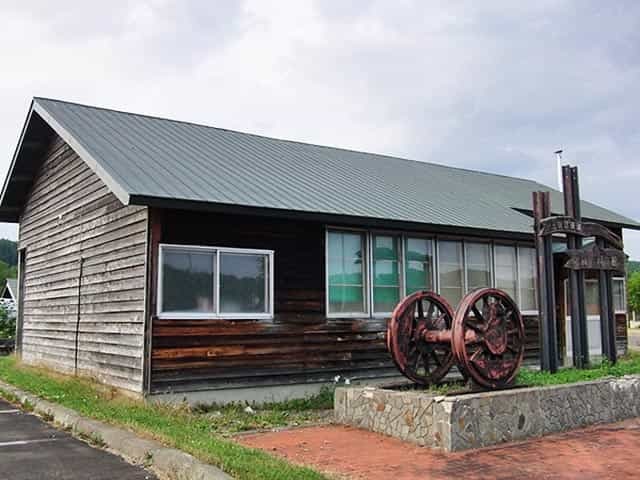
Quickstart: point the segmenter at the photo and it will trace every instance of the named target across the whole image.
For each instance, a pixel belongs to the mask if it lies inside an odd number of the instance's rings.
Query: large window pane
[[[348,232],[333,232],[328,233],[328,293],[329,313],[362,313],[366,312],[364,289],[365,268],[363,263],[366,257],[365,252],[365,238],[363,234]]]
[[[463,259],[462,242],[454,241],[440,241],[438,251],[440,293],[455,307],[461,299],[463,294]]]
[[[162,312],[190,312],[209,313],[214,311],[214,265],[215,253],[211,252],[202,253],[185,251],[178,249],[164,249],[162,257]]]
[[[517,297],[516,293],[517,287],[517,271],[516,248],[512,246],[495,245],[495,273],[496,287],[508,293],[514,301],[517,301]]]
[[[624,280],[617,278],[613,280],[613,298],[614,310],[617,312],[626,312],[626,305],[624,285]]]
[[[406,294],[409,295],[417,291],[426,290],[433,290],[433,258],[432,241],[428,239],[416,238],[407,238],[405,244],[405,272]]]
[[[467,279],[467,291],[479,288],[491,286],[491,254],[490,245],[485,243],[477,243],[465,242]]]
[[[400,300],[400,278],[399,255],[399,237],[375,235],[373,238],[373,302],[374,312],[391,312]]]
[[[600,316],[599,280],[585,280],[585,294],[586,312],[588,316]]]
[[[268,259],[266,255],[226,253],[220,253],[220,313],[267,313],[267,294],[267,269]]]
[[[537,310],[536,286],[535,263],[535,250],[532,248],[518,247],[519,263],[520,298],[520,310],[527,311]]]

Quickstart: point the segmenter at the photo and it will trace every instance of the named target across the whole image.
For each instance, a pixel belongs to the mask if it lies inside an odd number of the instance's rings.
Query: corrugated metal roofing
[[[531,210],[531,191],[552,189],[533,181],[374,154],[288,141],[177,121],[104,109],[36,97],[33,107],[107,182],[125,203],[130,199],[149,197],[352,216],[512,232],[532,232],[532,219],[516,210]],[[590,203],[583,202],[583,217],[640,228],[635,221]],[[553,211],[562,212],[562,198],[560,192],[552,191]]]

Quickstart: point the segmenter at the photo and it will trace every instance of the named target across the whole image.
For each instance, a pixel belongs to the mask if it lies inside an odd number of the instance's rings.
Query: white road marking
[[[21,411],[22,410],[17,409],[14,409],[10,410],[0,410],[0,414],[4,414],[17,413]]]
[[[10,446],[22,445],[26,445],[34,443],[40,443],[51,442],[57,440],[56,438],[48,438],[46,439],[26,440],[18,441],[0,442],[0,448]]]

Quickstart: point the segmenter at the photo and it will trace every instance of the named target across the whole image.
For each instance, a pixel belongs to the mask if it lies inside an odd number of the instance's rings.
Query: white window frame
[[[461,256],[462,282],[461,289],[462,287],[461,299],[466,295],[467,291],[466,252],[465,242],[463,238],[446,236],[440,236],[435,239],[436,248],[435,249],[437,252],[435,269],[437,281],[436,292],[441,296],[440,273],[440,259],[441,255],[440,250],[440,246],[441,242],[459,242],[461,247]],[[457,305],[450,305],[455,309]]]
[[[367,278],[367,285],[365,285],[365,289],[369,298],[369,309],[372,318],[385,318],[390,316],[392,312],[381,312],[375,311],[374,294],[374,237],[379,236],[383,236],[394,237],[398,243],[398,264],[399,286],[399,292],[400,300],[406,296],[406,280],[404,277],[405,268],[404,253],[404,242],[406,237],[403,233],[395,231],[379,230],[371,230],[366,232],[368,245],[368,252],[367,259],[368,265],[367,270],[369,274]]]
[[[156,316],[161,319],[245,319],[250,320],[257,319],[273,319],[274,313],[274,250],[268,250],[194,245],[172,244],[161,243],[159,247],[157,286],[158,299],[156,309]],[[163,300],[163,257],[166,249],[176,250],[205,252],[214,254],[215,272],[213,296],[214,300],[214,312],[162,312]],[[268,260],[266,267],[265,286],[265,291],[267,295],[267,312],[261,313],[220,313],[220,253],[259,255],[266,256]]]
[[[628,315],[627,308],[627,300],[626,281],[626,277],[612,277],[612,287],[614,281],[622,281],[622,301],[624,308],[623,310],[615,310],[615,300],[613,301],[614,305],[614,314],[621,314]],[[613,291],[612,293],[612,299],[613,297]]]
[[[535,248],[528,245],[518,244],[516,245],[517,265],[517,287],[518,285],[517,293],[517,297],[516,304],[519,305],[521,304],[521,273],[520,250],[524,248],[534,250],[534,262],[533,266],[534,284],[534,300],[538,309],[521,310],[521,315],[526,316],[534,316],[539,315],[539,305],[537,280],[534,278],[537,274],[537,266],[535,262]]]
[[[327,318],[369,318],[371,310],[371,291],[370,265],[371,235],[367,230],[363,229],[339,227],[327,227],[325,230],[325,313]],[[364,236],[363,246],[365,250],[363,254],[363,302],[366,312],[330,312],[329,305],[329,232],[348,233],[358,233]]]
[[[463,247],[464,291],[463,296],[469,292],[468,271],[467,244],[478,244],[487,245],[489,248],[489,261],[488,265],[489,269],[489,287],[495,286],[495,275],[494,246],[493,242],[485,240],[478,240],[462,239]]]
[[[431,242],[431,254],[432,258],[431,275],[431,283],[434,291],[438,291],[437,276],[437,269],[438,257],[436,236],[417,233],[397,233],[401,238],[401,243],[402,255],[401,259],[402,281],[402,293],[405,297],[407,295],[406,284],[406,243],[408,238],[426,240]]]
[[[495,288],[499,288],[497,286],[496,274],[497,268],[497,256],[495,253],[495,247],[506,247],[513,248],[515,256],[515,298],[512,299],[519,305],[520,293],[520,278],[518,245],[504,242],[493,242],[492,246],[493,258],[493,270],[494,274],[493,279],[493,284]],[[536,294],[537,292],[537,285],[536,287]],[[538,312],[534,312],[537,314]]]
[[[399,238],[399,249],[401,298],[406,297],[406,242],[408,238],[419,238],[431,241],[433,261],[432,276],[432,284],[435,291],[440,293],[440,241],[456,241],[461,243],[462,249],[463,296],[468,293],[467,262],[466,243],[488,244],[491,259],[489,263],[491,287],[495,288],[496,282],[496,264],[495,245],[514,247],[516,258],[516,296],[513,300],[519,305],[521,298],[521,273],[520,248],[535,249],[533,245],[523,242],[504,240],[495,240],[481,237],[477,238],[453,235],[435,235],[421,232],[358,228],[327,225],[325,229],[325,314],[327,318],[371,318],[376,319],[388,317],[392,312],[373,312],[373,236],[378,235],[394,236]],[[366,260],[363,266],[364,276],[364,303],[367,311],[361,312],[339,313],[329,313],[329,287],[328,274],[329,270],[328,241],[329,232],[352,232],[364,235],[364,244],[365,252],[363,256]],[[539,309],[520,311],[523,316],[539,316]],[[534,263],[534,275],[537,268]],[[538,302],[536,285],[536,302]]]

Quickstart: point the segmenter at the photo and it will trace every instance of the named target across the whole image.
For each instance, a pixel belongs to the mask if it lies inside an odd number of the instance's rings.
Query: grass
[[[174,406],[147,404],[119,396],[84,379],[56,375],[44,370],[18,365],[14,357],[0,357],[0,379],[32,394],[75,410],[85,416],[114,425],[128,428],[144,436],[153,438],[167,445],[187,452],[202,460],[222,468],[226,472],[241,480],[318,480],[327,478],[310,468],[295,466],[261,451],[244,447],[223,437],[247,429],[266,428],[300,422],[312,421],[319,408],[330,408],[331,390],[324,391],[318,396],[305,400],[266,405],[252,413],[244,412],[244,405],[202,407],[193,410],[184,405]]]
[[[619,377],[624,375],[640,373],[640,352],[630,352],[622,357],[613,365],[606,361],[583,370],[579,370],[574,368],[566,368],[560,370],[554,374],[523,368],[518,375],[517,380],[517,384],[532,386],[537,386],[558,385],[593,380],[606,377]]]
[[[318,480],[327,478],[321,474],[308,468],[295,466],[261,451],[247,448],[226,438],[243,431],[313,423],[321,419],[324,412],[333,407],[333,389],[326,388],[318,395],[306,399],[252,406],[250,411],[246,411],[247,405],[201,405],[192,409],[185,405],[172,406],[157,404],[147,404],[117,395],[114,391],[84,379],[58,375],[45,370],[18,365],[14,357],[0,357],[0,379],[40,397],[75,410],[83,415],[111,424],[128,428],[144,436],[155,439],[169,446],[183,450],[206,462],[216,465],[240,480]],[[640,373],[640,352],[631,352],[614,365],[604,362],[586,370],[564,369],[555,374],[522,368],[516,383],[531,386],[556,385]],[[434,392],[442,394],[459,389],[461,384],[455,383],[431,387]],[[0,392],[9,401],[17,403],[17,399],[8,392]],[[91,443],[100,444],[100,438],[87,438]],[[33,405],[23,403],[23,408],[33,410]]]

